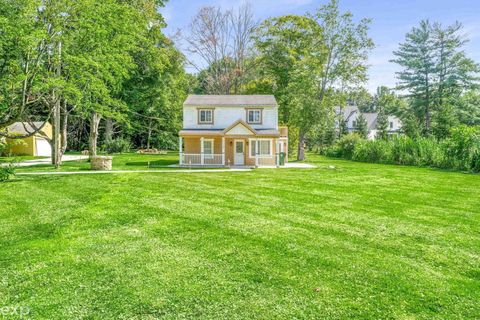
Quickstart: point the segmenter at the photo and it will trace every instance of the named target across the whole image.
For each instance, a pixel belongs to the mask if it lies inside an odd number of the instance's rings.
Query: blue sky
[[[464,33],[470,41],[465,48],[468,56],[480,63],[480,0],[340,0],[341,9],[351,11],[356,19],[367,18],[372,18],[370,34],[377,46],[370,55],[369,81],[366,86],[372,93],[378,85],[394,86],[396,82],[395,73],[399,68],[394,64],[388,61],[393,58],[392,53],[404,39],[406,33],[422,19],[428,19],[447,25],[458,20],[464,24]],[[235,8],[243,2],[238,0],[170,0],[161,11],[169,24],[165,32],[170,35],[179,29],[187,29],[192,16],[203,6],[221,6],[226,9]],[[328,0],[250,0],[257,19],[262,20],[271,17],[288,14],[302,14],[308,11],[314,11]]]

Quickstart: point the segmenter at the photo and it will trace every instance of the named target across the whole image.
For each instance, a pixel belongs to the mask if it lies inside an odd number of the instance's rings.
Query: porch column
[[[180,157],[179,164],[182,165],[183,165],[183,139],[180,135],[179,137],[179,159]]]
[[[222,137],[222,165],[225,166],[225,137]]]
[[[201,162],[201,165],[204,165],[204,137],[201,137],[200,141],[201,145],[201,160],[200,158]]]
[[[280,151],[278,139],[274,139],[275,153],[275,164],[278,168],[280,166],[279,157],[279,153]]]
[[[258,141],[259,140],[255,139],[255,166],[258,167],[259,165],[258,155],[259,153],[259,146]]]

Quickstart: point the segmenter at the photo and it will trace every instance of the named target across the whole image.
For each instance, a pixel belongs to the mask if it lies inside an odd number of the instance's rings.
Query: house
[[[341,118],[343,118],[346,124],[347,130],[350,133],[355,131],[356,126],[358,117],[362,114],[367,122],[368,134],[368,139],[373,140],[375,139],[378,131],[377,128],[378,113],[362,113],[360,111],[357,106],[347,106],[343,108],[339,107],[335,108],[337,115]],[[397,116],[388,115],[388,135],[396,135],[401,133],[402,125],[401,121]]]
[[[180,165],[185,166],[232,166],[277,166],[285,164],[288,160],[288,129],[278,125],[278,104],[273,95],[189,95],[183,106],[183,128],[179,133]]]
[[[41,156],[50,157],[52,150],[50,145],[45,136],[51,139],[53,135],[52,131],[52,127],[50,123],[40,122],[33,122],[33,128],[29,123],[23,122],[18,122],[9,126],[7,129],[10,134],[25,135],[34,131],[34,127],[39,128],[43,126],[42,133],[37,133],[29,137],[21,139],[6,139],[7,144],[9,147],[9,153],[16,155]]]

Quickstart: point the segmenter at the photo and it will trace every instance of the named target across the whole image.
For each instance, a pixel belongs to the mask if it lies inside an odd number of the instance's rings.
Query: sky
[[[393,63],[389,62],[393,57],[393,51],[397,49],[399,43],[403,42],[407,33],[423,19],[427,19],[447,25],[460,21],[464,26],[463,32],[470,41],[465,47],[466,55],[480,63],[480,0],[340,0],[340,5],[342,12],[347,10],[353,13],[355,19],[370,18],[372,21],[369,34],[376,46],[369,56],[369,80],[365,87],[373,94],[378,86],[383,85],[394,87],[396,83],[395,72],[399,70],[398,66]],[[165,8],[161,9],[168,25],[165,31],[167,35],[173,35],[178,30],[188,30],[188,26],[192,18],[202,6],[220,6],[225,9],[236,8],[244,2],[239,0],[169,0]],[[289,14],[302,14],[306,12],[313,12],[328,1],[324,0],[250,0],[256,18],[260,21],[267,18]]]

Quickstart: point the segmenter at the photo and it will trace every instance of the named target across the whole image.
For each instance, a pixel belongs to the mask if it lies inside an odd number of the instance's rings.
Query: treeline
[[[89,149],[92,155],[97,154],[97,146],[107,145],[114,139],[121,138],[138,146],[156,145],[171,148],[175,147],[175,135],[181,125],[181,106],[188,90],[188,82],[184,70],[184,57],[175,47],[172,41],[162,33],[165,23],[158,11],[165,2],[161,0],[145,0],[139,1],[121,0],[75,0],[3,0],[0,4],[0,135],[12,138],[23,138],[18,135],[13,135],[5,129],[12,123],[21,121],[31,124],[32,129],[27,135],[43,131],[34,124],[39,121],[50,121],[54,128],[54,138],[48,140],[52,146],[54,164],[58,165],[62,155],[67,149]]]

